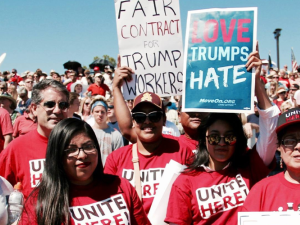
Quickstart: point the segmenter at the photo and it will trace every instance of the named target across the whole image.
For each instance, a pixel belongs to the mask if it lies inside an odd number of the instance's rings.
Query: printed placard
[[[133,99],[135,96],[147,91],[153,92],[161,96],[182,95],[182,90],[183,74],[182,70],[183,64],[183,57],[182,36],[180,15],[179,4],[179,0],[166,0],[162,1],[150,0],[146,1],[132,0],[115,0],[115,4],[119,50],[122,66],[129,66],[134,70],[136,75],[133,76],[133,81],[129,82],[125,81],[123,87],[123,94],[125,99]]]
[[[33,188],[37,186],[38,185],[43,173],[45,165],[45,159],[38,159],[34,160],[30,160],[29,163],[30,173],[30,177],[31,187]]]
[[[207,219],[213,215],[221,212],[230,210],[233,208],[243,205],[244,202],[249,192],[249,190],[245,182],[240,174],[238,174],[235,180],[231,180],[230,182],[211,186],[212,187],[206,187],[200,188],[196,190],[196,195],[199,208],[200,214],[202,218]]]
[[[238,225],[280,225],[284,224],[291,225],[297,225],[299,224],[300,216],[300,212],[288,211],[290,212],[238,212]]]
[[[92,204],[80,206],[75,206],[69,208],[71,216],[74,221],[75,225],[98,224],[109,225],[113,225],[122,224],[127,225],[131,224],[130,221],[130,216],[129,211],[123,196],[120,194],[107,199]]]
[[[257,15],[257,8],[233,8],[231,9],[212,9],[193,11],[189,11],[188,16],[185,45],[184,72],[183,111],[191,112],[195,111],[206,112],[232,112],[230,113],[252,112],[254,107],[253,101],[254,93],[254,72],[247,72],[245,65],[248,57],[255,47],[256,43]]]
[[[164,168],[150,168],[152,169],[140,170],[140,176],[142,188],[142,198],[151,198],[155,197],[158,188],[162,177],[164,172]],[[123,169],[122,173],[122,177],[128,180],[131,184],[131,185],[135,187],[134,170],[130,169]]]

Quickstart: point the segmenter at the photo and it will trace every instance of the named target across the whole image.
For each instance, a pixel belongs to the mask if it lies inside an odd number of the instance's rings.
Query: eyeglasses
[[[132,98],[131,100],[127,100],[127,102],[129,102],[133,103],[134,100]]]
[[[26,81],[28,82],[24,82],[27,83],[33,83],[33,81]]]
[[[44,102],[43,106],[45,106],[48,110],[52,110],[55,106],[57,103],[54,101],[46,101],[48,102]],[[67,102],[59,102],[58,105],[59,109],[63,110],[61,111],[66,111],[69,107],[69,103]]]
[[[279,92],[281,93],[277,93],[280,94],[286,94],[286,92]]]
[[[226,145],[231,145],[231,146],[236,144],[236,139],[238,138],[234,135],[230,135],[222,136],[214,134],[206,136],[207,140],[210,145],[218,145],[223,137],[224,139],[224,141]]]
[[[86,145],[80,148],[78,147],[74,147],[66,149],[63,151],[66,153],[67,157],[78,157],[79,154],[81,150],[86,154],[89,155],[87,154],[92,154],[96,152],[96,148],[94,144],[89,144],[87,145]]]
[[[273,78],[278,79],[280,78],[278,77],[274,77],[273,75]]]
[[[144,121],[145,123],[147,116],[150,121],[151,122],[155,123],[160,121],[162,117],[163,113],[162,111],[155,111],[151,112],[147,114],[143,112],[138,112],[132,113],[132,116],[134,120],[138,123],[143,123],[144,123]]]
[[[114,109],[114,105],[109,105],[108,108],[110,109]]]
[[[287,148],[291,150],[294,150],[295,146],[299,143],[297,142],[300,142],[300,139],[292,138],[286,138],[288,139],[283,139],[282,141],[282,145],[283,145]]]
[[[1,90],[5,90],[5,87],[0,87]]]

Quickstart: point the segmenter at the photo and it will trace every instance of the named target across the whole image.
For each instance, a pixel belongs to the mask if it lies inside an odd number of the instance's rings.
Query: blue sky
[[[92,62],[94,56],[102,56],[106,54],[116,58],[118,53],[118,42],[117,37],[114,4],[114,0],[74,0],[70,1],[62,0],[41,1],[37,0],[1,0],[0,5],[0,54],[6,52],[7,56],[0,68],[1,71],[16,68],[20,74],[26,70],[34,71],[39,68],[48,73],[53,69],[61,73],[65,72],[62,64],[69,60],[75,60],[87,66]],[[258,28],[257,37],[259,41],[261,58],[267,58],[270,51],[272,60],[276,62],[276,43],[273,32],[276,28],[282,28],[280,39],[280,66],[287,64],[291,69],[291,48],[293,47],[296,58],[300,64],[300,48],[299,43],[300,37],[299,18],[300,1],[292,0],[223,0],[180,0],[181,16],[181,22],[184,37],[186,27],[187,11],[194,10],[212,8],[253,7],[258,7]]]

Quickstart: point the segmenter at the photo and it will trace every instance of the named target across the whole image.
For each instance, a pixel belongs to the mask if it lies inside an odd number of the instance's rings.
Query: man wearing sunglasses
[[[45,79],[34,86],[32,93],[32,98],[31,108],[33,113],[37,118],[37,129],[15,139],[7,146],[0,155],[0,175],[4,177],[13,185],[18,182],[22,183],[24,196],[27,197],[33,189],[33,188],[37,186],[44,170],[44,164],[47,145],[49,136],[51,131],[57,123],[66,118],[67,118],[67,112],[69,105],[68,101],[69,97],[69,93],[63,85],[57,81],[53,80]]]

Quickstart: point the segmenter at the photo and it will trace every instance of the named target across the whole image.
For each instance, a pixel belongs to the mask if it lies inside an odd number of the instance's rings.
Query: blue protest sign
[[[185,70],[184,83],[185,87],[183,93],[183,111],[222,112],[248,112],[253,111],[254,81],[254,73],[248,72],[245,67],[249,55],[253,50],[256,44],[257,12],[257,8],[238,8],[234,9],[214,9],[191,11],[188,14],[185,49],[185,55],[184,72]]]

